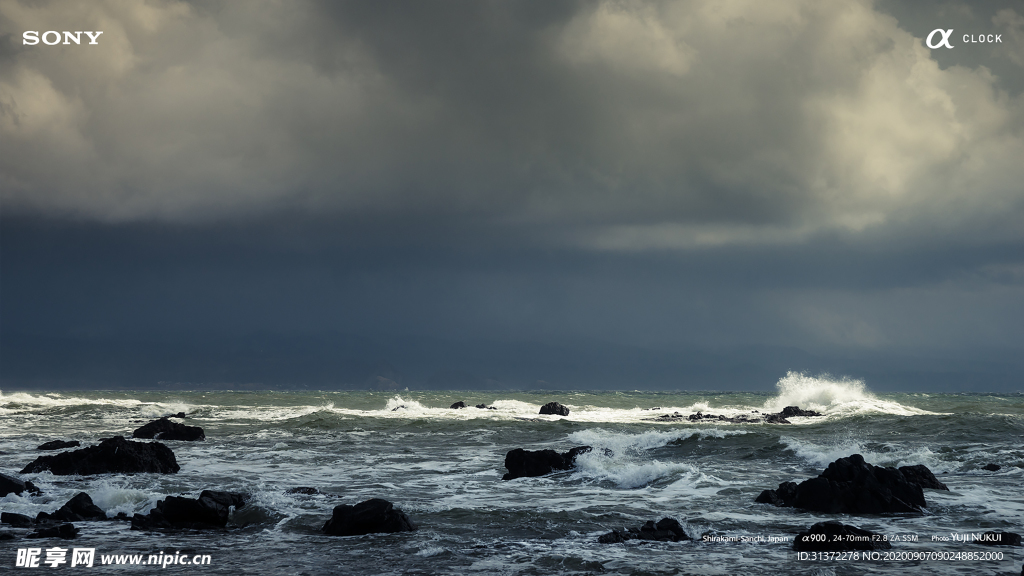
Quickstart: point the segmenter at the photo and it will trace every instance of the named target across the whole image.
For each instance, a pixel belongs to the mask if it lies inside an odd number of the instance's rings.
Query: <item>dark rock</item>
[[[37,447],[38,450],[55,450],[67,448],[80,447],[80,441],[69,441],[55,440],[53,441],[47,442]]]
[[[553,450],[529,451],[519,448],[510,451],[506,454],[505,465],[509,472],[503,476],[502,480],[510,480],[521,477],[533,477],[545,475],[557,470],[568,470],[574,467],[576,458],[580,454],[591,451],[591,447],[587,446],[575,447],[564,453],[559,453]]]
[[[26,536],[26,538],[34,539],[41,538],[49,538],[74,539],[78,534],[79,530],[72,524],[63,524],[58,526],[42,528]]]
[[[84,492],[80,492],[61,507],[53,513],[40,512],[35,519],[36,523],[47,522],[70,522],[90,520],[107,520],[106,514],[102,509],[95,505],[88,494]]]
[[[948,487],[937,479],[933,473],[925,466],[920,465],[906,466],[897,468],[909,482],[917,484],[923,488],[935,489],[948,491]]]
[[[820,413],[810,410],[803,410],[796,406],[787,406],[778,414],[785,418],[797,416],[805,416],[809,417],[822,415]]]
[[[671,518],[664,518],[658,522],[648,521],[640,529],[632,528],[612,531],[599,537],[598,542],[603,544],[612,543],[619,543],[634,539],[658,541],[683,541],[692,539],[686,533],[678,521]]]
[[[201,427],[195,426],[187,426],[183,424],[171,421],[164,417],[148,423],[133,432],[133,437],[141,439],[176,440],[189,441],[200,441],[205,440],[205,434]]]
[[[173,453],[166,445],[157,442],[147,443],[126,441],[121,435],[104,441],[99,445],[52,455],[39,457],[24,468],[20,473],[34,473],[48,470],[57,475],[85,475],[109,473],[175,473],[180,470]]]
[[[9,512],[0,512],[0,523],[8,524],[15,527],[28,527],[34,524],[34,520],[29,516],[21,514]]]
[[[475,407],[479,409],[496,410],[498,409],[492,406],[488,406],[485,404],[479,404],[475,406]]]
[[[13,533],[7,532],[0,532],[0,541],[12,540],[15,539],[15,535]]]
[[[190,418],[183,412],[178,412],[177,414],[165,416],[168,418],[172,418],[170,417],[177,418],[182,418],[180,419]]]
[[[226,526],[232,505],[237,509],[244,506],[248,496],[243,494],[204,490],[197,499],[193,499],[175,496],[170,496],[158,502],[155,508],[146,515],[135,514],[131,519],[131,530],[208,529],[222,528]]]
[[[455,403],[453,403],[450,407],[450,409],[460,409],[465,408],[467,407],[464,401],[459,401]]]
[[[882,550],[891,549],[891,545],[884,536],[850,525],[846,525],[836,521],[828,521],[814,524],[808,531],[799,533],[794,540],[793,548],[797,551],[841,551],[864,550]]]
[[[18,495],[28,492],[36,495],[40,494],[39,489],[29,481],[25,481],[0,473],[0,498],[12,493]]]
[[[285,492],[288,494],[317,495],[322,493],[318,489],[311,487],[296,487],[290,489]]]
[[[764,416],[764,422],[768,423],[779,424],[791,424],[783,415],[779,414],[769,414]]]
[[[983,470],[992,471],[997,471],[1001,469],[1001,466],[996,464],[990,463],[982,467]]]
[[[758,497],[756,501],[828,513],[869,514],[894,513],[921,513],[921,507],[926,505],[921,485],[916,483],[917,479],[925,476],[926,466],[923,471],[912,466],[912,478],[908,479],[901,471],[891,467],[885,468],[866,463],[861,455],[855,454],[849,457],[836,460],[818,477],[803,481],[794,488],[788,483],[782,483],[776,491],[764,491]]]
[[[541,407],[539,413],[540,414],[567,416],[569,415],[570,411],[567,407],[557,402],[549,402]]]
[[[322,529],[325,534],[343,536],[361,535],[373,533],[389,533],[411,531],[415,531],[417,527],[406,514],[399,509],[393,507],[392,503],[382,499],[374,498],[355,505],[340,505],[334,508],[332,518],[326,522]]]
[[[1022,539],[1021,535],[1015,533],[999,531],[988,531],[983,533],[980,539],[975,542],[986,545],[1018,546],[1022,546]]]

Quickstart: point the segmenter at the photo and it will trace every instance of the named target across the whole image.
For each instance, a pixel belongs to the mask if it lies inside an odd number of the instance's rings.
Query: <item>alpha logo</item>
[[[931,49],[935,49],[944,46],[950,50],[954,47],[949,43],[949,39],[953,32],[953,29],[946,30],[940,29],[934,29],[926,39],[926,46]],[[932,40],[936,34],[941,35],[941,40],[937,43],[933,45]]]
[[[943,46],[949,49],[953,48],[949,41],[954,29],[943,30],[945,29],[934,29],[928,36],[925,42],[927,47],[931,49],[936,49]],[[1001,34],[965,34],[962,39],[965,44],[980,43],[1002,43]],[[941,36],[940,40],[933,44],[933,39],[937,34]]]
[[[41,40],[43,44],[50,46],[60,44],[82,44],[81,34],[85,34],[90,41],[86,44],[97,45],[99,36],[104,33],[101,31],[77,31],[73,32],[67,31],[60,32],[51,30],[40,33],[39,31],[25,31],[23,34],[23,45],[38,45]]]

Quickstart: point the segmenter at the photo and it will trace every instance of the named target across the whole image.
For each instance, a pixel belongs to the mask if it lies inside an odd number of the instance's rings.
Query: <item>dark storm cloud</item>
[[[1024,15],[1014,4],[947,4],[928,10],[911,3],[801,1],[732,3],[501,2],[57,3],[0,0],[0,196],[3,208],[3,333],[78,335],[268,333],[416,334],[456,339],[572,343],[600,341],[654,347],[780,345],[818,351],[925,350],[934,357],[965,346],[1020,347],[1024,296],[1020,217],[1024,216],[1024,100],[1018,85],[1024,65]],[[921,39],[938,26],[1004,33],[1005,43],[936,54]],[[104,30],[99,46],[22,46],[21,30]]]

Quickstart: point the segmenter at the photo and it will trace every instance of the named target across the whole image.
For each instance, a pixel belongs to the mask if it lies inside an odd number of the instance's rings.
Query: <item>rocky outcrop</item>
[[[205,435],[203,429],[197,426],[187,426],[183,424],[170,421],[166,416],[157,420],[148,423],[133,432],[133,437],[141,439],[176,440],[187,441],[200,441],[205,440]]]
[[[924,488],[943,490],[949,490],[945,484],[939,481],[931,471],[925,465],[918,465],[898,467],[898,470],[904,475],[907,480]]]
[[[110,473],[175,473],[180,470],[173,453],[167,446],[156,442],[148,443],[127,441],[121,435],[102,441],[99,445],[53,455],[41,456],[26,466],[20,473],[34,473],[48,470],[55,475],[86,475]]]
[[[813,524],[809,530],[798,534],[794,540],[793,549],[797,551],[825,551],[882,550],[891,549],[891,545],[884,536],[850,525],[843,524],[837,521],[829,521]]]
[[[52,527],[41,528],[25,537],[30,539],[47,538],[75,539],[80,531],[71,523]]]
[[[392,503],[382,499],[374,498],[355,505],[340,505],[334,508],[332,516],[323,526],[322,531],[328,535],[347,536],[375,533],[389,533],[414,531],[418,528],[407,515],[399,509],[395,508]]]
[[[464,401],[460,401],[453,403],[450,407],[450,409],[458,409],[467,408],[467,406]]]
[[[777,414],[784,418],[795,417],[814,417],[821,416],[822,414],[812,410],[805,410],[801,409],[797,406],[787,406],[782,411]]]
[[[1012,532],[994,531],[988,531],[983,533],[979,539],[975,541],[980,544],[996,546],[996,545],[1007,546],[1022,546],[1022,539],[1021,535]]]
[[[997,471],[1001,469],[1001,466],[993,463],[989,463],[982,467],[983,470],[990,471]]]
[[[56,450],[68,448],[79,447],[81,442],[77,441],[69,441],[56,440],[47,442],[37,447],[38,450],[48,451],[51,450]]]
[[[4,474],[0,474],[0,498],[12,493],[17,495],[28,494],[40,494],[40,490],[33,484],[29,481],[24,481]]]
[[[0,523],[7,524],[16,527],[28,527],[34,524],[34,520],[29,516],[21,514],[9,512],[0,512]]]
[[[644,540],[677,542],[691,539],[677,520],[670,518],[664,518],[657,522],[649,521],[639,528],[624,528],[620,530],[616,529],[599,537],[598,542],[604,544],[624,542],[628,540]]]
[[[797,484],[790,482],[782,483],[777,490],[765,490],[757,497],[756,502],[773,504],[777,506],[790,506],[806,510],[831,513],[866,514],[897,513],[919,513],[926,503],[919,479],[940,484],[925,466],[903,467],[910,469],[906,475],[900,470],[890,467],[884,468],[866,463],[861,455],[855,454],[849,457],[836,460],[819,476]]]
[[[575,447],[564,453],[559,453],[553,450],[529,451],[519,448],[510,451],[506,454],[505,465],[509,472],[504,475],[502,480],[510,480],[521,477],[533,477],[546,475],[556,470],[569,470],[575,466],[576,457],[591,450],[589,446]]]
[[[487,404],[479,404],[474,407],[478,409],[497,410],[495,407],[486,405]]]
[[[229,518],[231,506],[237,509],[245,505],[247,498],[244,494],[204,490],[197,499],[193,499],[175,496],[170,496],[158,502],[155,508],[146,515],[135,514],[131,519],[131,529],[136,530],[213,529],[224,528]]]
[[[570,411],[567,407],[557,402],[549,402],[540,408],[539,414],[546,415],[552,415],[569,416]]]
[[[35,523],[56,522],[70,522],[94,520],[107,520],[107,515],[103,510],[94,504],[89,495],[84,492],[80,492],[61,507],[53,513],[40,512],[35,519]]]
[[[732,417],[707,413],[698,412],[688,415],[684,415],[677,412],[670,414],[664,414],[648,420],[657,421],[665,421],[686,420],[692,422],[702,422],[706,421],[736,423],[749,423],[792,424],[787,418],[797,416],[819,416],[823,414],[810,410],[803,410],[796,406],[788,406],[778,413],[767,413],[763,414],[756,410],[752,411],[750,415],[744,414]]]

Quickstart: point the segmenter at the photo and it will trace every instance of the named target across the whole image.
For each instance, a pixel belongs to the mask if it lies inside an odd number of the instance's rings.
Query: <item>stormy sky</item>
[[[789,370],[862,378],[872,390],[1021,390],[1024,353],[1024,10],[1018,2],[815,1],[655,2],[59,2],[0,0],[0,387],[215,385],[361,387],[379,377],[411,387],[768,389]],[[24,45],[23,31],[103,30],[97,45]],[[924,40],[936,29],[953,29],[949,47],[928,48]],[[1000,42],[964,42],[965,36],[999,35]]]

